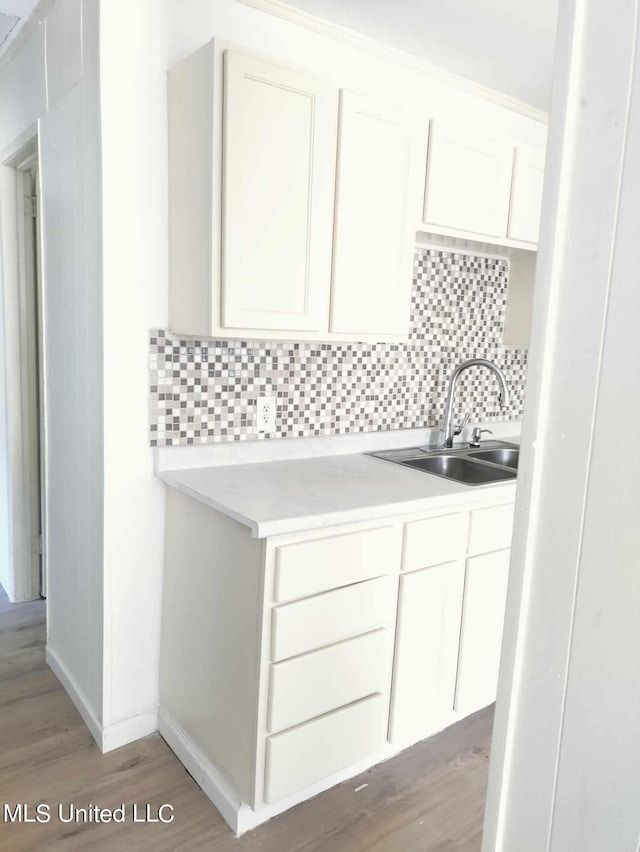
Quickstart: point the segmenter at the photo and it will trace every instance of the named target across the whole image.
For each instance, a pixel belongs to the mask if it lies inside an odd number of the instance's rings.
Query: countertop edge
[[[262,526],[257,522],[252,519],[233,510],[228,505],[219,503],[212,499],[207,497],[200,492],[187,486],[182,483],[177,481],[171,476],[171,472],[162,471],[157,474],[160,480],[179,491],[193,498],[207,506],[248,527],[251,531],[253,538],[262,538],[267,537],[261,530],[264,524]]]
[[[355,523],[359,523],[427,511],[441,506],[445,507],[469,504],[471,502],[490,502],[488,495],[497,497],[502,493],[508,500],[515,499],[517,480],[485,486],[479,490],[470,486],[465,490],[450,494],[434,495],[427,497],[361,507],[316,515],[301,516],[278,520],[261,522],[244,515],[173,478],[170,471],[162,471],[157,474],[160,480],[168,485],[249,528],[253,538],[259,539]],[[486,500],[481,499],[483,494],[488,496]]]

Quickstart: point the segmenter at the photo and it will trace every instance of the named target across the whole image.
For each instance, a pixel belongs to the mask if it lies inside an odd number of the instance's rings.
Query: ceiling
[[[30,16],[38,4],[39,0],[0,0],[0,57],[5,52],[19,31],[21,27]]]
[[[368,36],[536,107],[548,111],[550,102],[558,0],[426,0],[302,0],[286,0],[290,5]]]

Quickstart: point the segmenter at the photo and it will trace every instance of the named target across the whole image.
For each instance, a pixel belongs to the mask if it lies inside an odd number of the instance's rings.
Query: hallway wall
[[[49,566],[48,609],[48,657],[80,707],[95,736],[100,732],[103,716],[103,581],[102,324],[100,130],[98,56],[98,0],[45,0],[37,17],[24,28],[0,66],[0,162],[4,162],[38,133],[40,150],[46,304],[45,377],[48,413],[47,455],[48,539],[45,544]]]

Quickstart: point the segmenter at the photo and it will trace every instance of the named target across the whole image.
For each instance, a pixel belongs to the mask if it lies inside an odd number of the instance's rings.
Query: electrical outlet
[[[267,433],[275,430],[276,422],[276,415],[277,401],[276,397],[270,396],[266,396],[257,398],[256,413],[256,432],[261,433]]]

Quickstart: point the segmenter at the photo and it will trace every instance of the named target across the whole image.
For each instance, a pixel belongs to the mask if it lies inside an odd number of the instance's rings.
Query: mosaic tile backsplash
[[[503,368],[512,395],[509,410],[498,408],[496,380],[487,370],[473,368],[463,375],[458,387],[457,416],[470,409],[472,422],[522,418],[528,351],[506,348],[501,344],[509,269],[507,261],[425,249],[415,254],[410,333],[406,344],[360,344],[195,340],[184,340],[160,329],[150,332],[150,439],[152,447],[269,438],[325,435],[432,426],[440,423],[448,378],[455,365],[470,357],[485,357]],[[277,430],[267,435],[255,434],[255,399],[262,395],[277,396]]]

